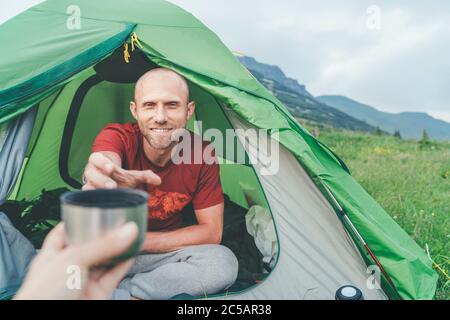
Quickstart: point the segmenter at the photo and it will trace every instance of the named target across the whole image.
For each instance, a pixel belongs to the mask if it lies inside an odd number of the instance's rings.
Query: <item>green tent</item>
[[[50,0],[33,7],[0,26],[0,41],[3,45],[0,67],[0,123],[4,127],[28,116],[31,120],[21,156],[8,157],[9,181],[1,180],[2,200],[33,199],[40,195],[42,189],[50,190],[65,187],[71,189],[81,188],[80,177],[96,135],[107,123],[131,121],[128,106],[137,77],[157,65],[177,71],[188,80],[193,100],[197,103],[195,119],[202,121],[203,129],[215,128],[224,134],[229,128],[235,131],[240,142],[235,149],[244,148],[246,159],[263,151],[256,138],[245,136],[246,129],[257,128],[267,133],[267,140],[279,140],[279,168],[275,174],[267,174],[264,163],[240,163],[226,150],[218,154],[221,160],[221,178],[224,191],[235,203],[247,208],[253,203],[265,208],[273,220],[278,244],[277,263],[265,280],[243,290],[216,297],[239,299],[333,299],[337,289],[344,284],[354,285],[362,290],[366,299],[432,299],[436,288],[437,276],[424,252],[353,178],[343,162],[324,145],[298,124],[283,105],[244,68],[214,33],[189,13],[170,3],[162,0],[104,1],[72,0]],[[378,262],[386,273],[381,273],[381,290],[366,285],[372,276],[366,267]],[[189,123],[190,129],[196,130],[196,123]]]

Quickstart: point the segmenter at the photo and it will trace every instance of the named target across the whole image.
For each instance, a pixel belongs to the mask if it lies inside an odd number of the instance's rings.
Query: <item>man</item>
[[[172,160],[172,155],[179,141],[173,137],[180,129],[184,129],[195,108],[195,101],[189,101],[189,91],[187,83],[179,74],[165,68],[158,68],[145,73],[136,83],[134,101],[130,101],[130,110],[137,123],[119,124],[112,124],[105,127],[95,139],[90,157],[84,173],[84,190],[96,188],[137,188],[145,190],[149,193],[149,204],[148,230],[143,247],[144,254],[138,256],[126,279],[120,285],[117,297],[144,299],[167,299],[180,294],[188,294],[194,296],[202,296],[222,291],[232,285],[236,279],[238,266],[236,257],[229,249],[219,244],[222,237],[224,204],[219,174],[219,164],[207,162],[175,164]],[[181,210],[192,202],[198,224],[182,227]],[[208,143],[202,143],[203,151],[207,147]],[[198,139],[198,136],[191,135],[191,139]],[[193,152],[193,148],[182,152]]]

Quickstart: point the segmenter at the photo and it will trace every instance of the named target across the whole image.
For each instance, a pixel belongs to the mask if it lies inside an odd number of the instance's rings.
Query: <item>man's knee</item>
[[[236,280],[238,273],[238,261],[236,257],[232,251],[228,248],[222,245],[212,244],[207,246],[208,258],[205,266],[213,278],[212,280],[216,282],[216,285],[225,289],[231,286]]]

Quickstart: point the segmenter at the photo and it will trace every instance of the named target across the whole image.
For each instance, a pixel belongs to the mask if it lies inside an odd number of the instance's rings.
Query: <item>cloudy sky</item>
[[[341,94],[388,112],[421,111],[450,122],[450,5],[449,0],[382,0],[305,1],[297,0],[170,0],[192,13],[214,31],[230,49],[254,57],[259,61],[280,66],[286,74],[304,84],[313,95]],[[36,0],[1,0],[0,23],[41,0]]]

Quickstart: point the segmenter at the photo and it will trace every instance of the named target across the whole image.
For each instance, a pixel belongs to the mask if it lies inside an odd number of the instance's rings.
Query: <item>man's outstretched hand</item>
[[[96,152],[91,154],[84,172],[86,183],[83,185],[82,190],[86,190],[104,188],[112,189],[113,188],[136,188],[138,185],[143,184],[157,185],[161,184],[161,178],[150,170],[126,170],[120,167],[121,159],[116,153],[108,152],[106,156],[104,152]]]

